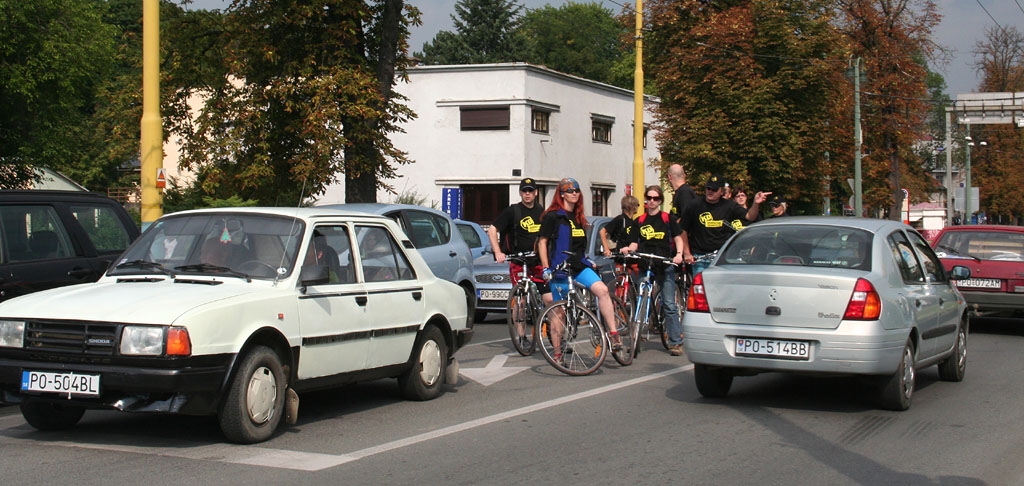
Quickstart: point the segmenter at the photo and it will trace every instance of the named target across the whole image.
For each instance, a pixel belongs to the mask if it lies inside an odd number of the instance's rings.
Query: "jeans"
[[[682,344],[682,329],[680,319],[678,306],[676,304],[676,297],[677,288],[675,280],[675,273],[676,271],[674,266],[666,266],[664,270],[664,274],[659,284],[661,288],[662,306],[664,314],[665,331],[668,336],[668,344],[671,346]]]

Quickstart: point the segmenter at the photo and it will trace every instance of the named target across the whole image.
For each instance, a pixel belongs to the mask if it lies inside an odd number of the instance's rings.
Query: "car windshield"
[[[871,270],[871,243],[873,235],[869,232],[860,229],[837,226],[807,225],[784,225],[762,226],[753,225],[741,231],[722,252],[723,257],[718,260],[718,265],[745,265],[749,264],[852,268],[860,270]]]
[[[1001,261],[1024,261],[1024,233],[981,231],[947,231],[940,237],[935,246],[936,253],[941,258],[964,258]]]
[[[155,222],[122,256],[109,275],[131,275],[159,273],[171,275],[184,274],[207,274],[268,279],[288,276],[294,267],[297,251],[304,229],[304,222],[292,218],[242,213],[204,213],[178,216],[171,215]]]

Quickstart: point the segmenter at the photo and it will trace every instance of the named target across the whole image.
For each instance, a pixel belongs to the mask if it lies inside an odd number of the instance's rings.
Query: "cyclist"
[[[671,259],[677,265],[683,262],[683,256],[686,245],[682,236],[682,230],[675,219],[661,209],[663,198],[662,187],[652,184],[645,189],[645,213],[638,217],[637,222],[639,226],[638,241],[631,244],[632,250],[652,254]],[[682,331],[676,299],[675,266],[656,264],[653,271],[661,289],[665,327],[668,338],[669,353],[673,356],[683,355]]]
[[[564,178],[560,182],[551,203],[542,215],[540,233],[538,240],[538,252],[543,268],[544,279],[551,281],[551,294],[554,300],[563,299],[568,291],[568,283],[565,275],[553,274],[551,269],[569,258],[575,280],[589,289],[597,299],[599,310],[604,322],[611,326],[609,330],[613,347],[618,350],[621,346],[621,340],[615,327],[614,308],[610,298],[609,290],[594,269],[595,265],[586,255],[587,239],[585,229],[587,222],[583,212],[585,206],[579,184],[574,178]],[[561,322],[552,322],[551,336],[553,348],[560,350]],[[560,352],[556,352],[555,359],[561,359]],[[570,257],[565,251],[572,252],[574,256]]]
[[[487,231],[493,249],[496,262],[503,264],[506,260],[506,253],[526,252],[534,250],[537,237],[540,231],[540,223],[542,208],[536,201],[538,189],[533,178],[523,178],[519,186],[521,201],[504,209]],[[528,274],[535,283],[545,305],[550,304],[553,300],[547,282],[542,279],[542,268],[539,258],[535,257],[527,262]],[[515,262],[509,262],[512,286],[518,286],[522,265]],[[523,349],[531,349],[530,343],[524,329],[518,329]],[[519,322],[518,316],[513,316],[515,322]]]
[[[638,228],[634,219],[640,203],[637,198],[631,195],[622,197],[621,204],[622,214],[614,218],[599,230],[602,245],[604,257],[611,257],[613,250],[623,254],[629,251],[630,244],[636,240]]]
[[[761,205],[772,192],[757,192],[748,210],[731,200],[723,198],[725,180],[720,175],[713,175],[706,180],[704,197],[696,200],[687,206],[680,223],[683,230],[683,236],[687,241],[683,256],[686,263],[693,263],[692,272],[694,276],[708,266],[708,262],[702,261],[694,263],[696,257],[717,251],[731,235],[740,229],[743,225],[757,221]]]

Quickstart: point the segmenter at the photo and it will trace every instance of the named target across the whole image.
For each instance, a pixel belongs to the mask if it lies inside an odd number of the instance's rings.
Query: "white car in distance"
[[[87,409],[113,409],[122,411],[217,415],[224,435],[233,442],[254,443],[270,439],[283,419],[293,424],[298,412],[298,393],[361,381],[395,377],[405,397],[421,401],[438,397],[445,382],[454,383],[458,373],[453,354],[471,339],[463,288],[435,277],[396,222],[383,216],[321,208],[241,208],[186,211],[165,216],[154,223],[97,282],[35,293],[0,303],[0,403],[19,404],[28,424],[45,431],[75,426]]]

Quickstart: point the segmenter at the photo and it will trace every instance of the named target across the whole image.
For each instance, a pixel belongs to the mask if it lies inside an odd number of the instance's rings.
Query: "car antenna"
[[[302,207],[302,201],[305,193],[305,189],[307,178],[303,178],[303,183],[300,192],[296,209],[296,213],[293,219],[292,224],[289,230],[288,239],[285,241],[284,248],[286,250],[289,246],[294,236],[295,225],[299,217],[298,213],[300,208]],[[284,267],[286,256],[287,256],[286,251],[282,252],[281,261],[279,265],[277,274],[274,283],[276,285],[282,275],[280,269]],[[296,261],[298,264],[298,255],[296,255]],[[296,248],[297,253],[300,248]]]

